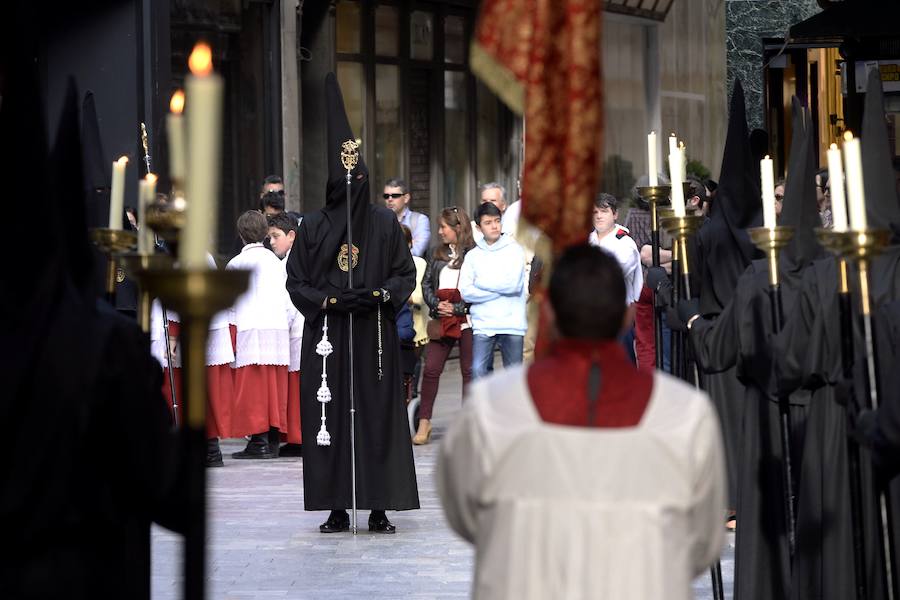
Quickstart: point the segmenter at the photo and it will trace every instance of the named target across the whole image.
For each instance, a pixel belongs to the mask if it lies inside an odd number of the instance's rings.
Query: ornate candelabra
[[[172,268],[174,261],[172,256],[165,254],[152,254],[128,253],[120,256],[119,258],[126,270],[135,280],[139,281],[138,312],[138,322],[145,333],[150,333],[152,296],[146,286],[140,284],[141,275],[144,271],[168,269]],[[167,323],[163,325],[167,327]]]
[[[650,209],[651,223],[651,233],[652,263],[654,267],[660,266],[659,214],[659,207],[668,203],[671,190],[671,186],[667,185],[639,187],[637,190],[640,197],[648,203]],[[654,298],[654,328],[656,367],[662,369],[663,365],[662,313],[658,308]]]
[[[852,261],[856,265],[859,287],[859,297],[863,336],[866,375],[864,382],[868,408],[875,410],[880,406],[879,394],[880,386],[877,360],[877,348],[872,316],[873,299],[870,279],[872,262],[889,245],[891,234],[889,230],[871,228],[838,234],[842,236],[841,248],[845,259]],[[885,588],[889,599],[898,598],[898,583],[893,561],[895,550],[893,531],[893,519],[889,509],[891,501],[888,486],[883,486],[878,490],[880,531],[882,544],[883,562],[885,566]]]
[[[768,256],[769,292],[773,329],[776,334],[783,329],[783,308],[778,260],[780,252],[792,239],[795,228],[786,226],[777,226],[772,228],[760,227],[748,229],[748,234],[755,245]],[[780,395],[778,399],[780,422],[780,435],[783,454],[782,472],[785,495],[785,512],[788,529],[789,555],[794,556],[796,537],[795,495],[793,481],[793,467],[790,431],[790,415],[789,398],[785,395]]]
[[[137,244],[137,237],[134,232],[122,230],[105,228],[95,228],[90,231],[92,241],[107,257],[105,284],[106,299],[111,305],[115,306],[115,300],[118,264],[118,255],[135,248]]]

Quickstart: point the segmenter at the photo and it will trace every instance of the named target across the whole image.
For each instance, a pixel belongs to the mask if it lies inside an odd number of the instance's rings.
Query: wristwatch
[[[390,301],[391,296],[390,291],[384,288],[381,288],[380,290],[382,298],[382,302],[386,303]]]

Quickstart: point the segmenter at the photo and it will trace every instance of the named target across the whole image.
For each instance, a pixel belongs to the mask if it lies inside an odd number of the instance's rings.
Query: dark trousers
[[[421,419],[431,419],[434,403],[438,389],[439,380],[450,352],[457,341],[453,338],[443,338],[438,341],[432,340],[428,342],[421,388],[421,400],[419,415]],[[472,378],[472,359],[473,337],[471,329],[464,329],[459,340],[460,352],[460,366],[463,382],[463,396]]]

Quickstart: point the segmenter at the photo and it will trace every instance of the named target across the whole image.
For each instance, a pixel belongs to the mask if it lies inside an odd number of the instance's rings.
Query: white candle
[[[212,54],[209,45],[199,43],[195,47],[188,61],[191,72],[186,81],[188,140],[188,162],[190,169],[186,188],[187,208],[185,228],[181,236],[179,258],[183,269],[206,269],[206,252],[215,237],[218,214],[217,196],[219,181],[218,173],[219,169],[222,121],[223,79],[212,72]]]
[[[846,179],[850,226],[853,230],[858,231],[867,229],[867,223],[863,182],[863,178],[861,158],[860,141],[848,131],[844,136],[843,152],[846,171]]]
[[[150,227],[146,224],[146,207],[155,200],[157,176],[149,172],[144,179],[140,179],[139,184],[138,221],[138,253],[143,254],[148,254],[152,253],[153,245],[153,232]]]
[[[833,223],[833,230],[839,232],[846,232],[848,228],[846,201],[844,191],[844,177],[843,168],[841,160],[841,153],[836,144],[832,143],[827,153],[827,158],[829,182]]]
[[[176,90],[173,94],[170,103],[170,112],[167,116],[167,133],[169,152],[169,158],[170,178],[179,184],[183,184],[185,173],[185,154],[183,120],[182,114],[185,100],[184,91]]]
[[[669,149],[669,154],[676,151],[678,148],[678,141],[676,136],[674,132],[670,134],[668,139]]]
[[[687,161],[686,148],[683,142],[680,142],[678,148],[681,154],[681,178],[682,182],[687,181],[687,175],[686,171]]]
[[[773,161],[767,154],[760,162],[763,217],[763,227],[773,229],[776,227],[776,215],[774,187],[774,172]]]
[[[675,217],[685,217],[685,202],[683,186],[683,182],[681,178],[682,168],[681,164],[682,160],[682,154],[677,148],[669,154],[669,166],[671,177],[671,202]]]
[[[658,175],[657,154],[658,150],[657,145],[657,137],[655,131],[651,131],[648,135],[648,172],[649,180],[648,185],[652,187],[658,185]]]
[[[124,155],[112,164],[112,173],[109,212],[109,229],[121,230],[123,225],[124,201],[125,172],[128,159]]]

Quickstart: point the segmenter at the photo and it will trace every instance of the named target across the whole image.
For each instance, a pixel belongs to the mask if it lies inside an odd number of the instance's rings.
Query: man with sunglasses
[[[411,198],[408,186],[404,180],[397,178],[391,178],[385,183],[383,197],[386,206],[394,211],[400,224],[406,225],[412,233],[413,239],[411,253],[415,256],[423,257],[429,246],[431,232],[429,219],[427,215],[408,209]]]

